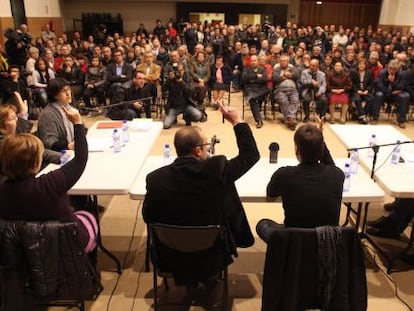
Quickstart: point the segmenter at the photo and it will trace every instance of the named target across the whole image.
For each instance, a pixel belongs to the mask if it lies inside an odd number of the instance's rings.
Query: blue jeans
[[[183,113],[189,116],[192,122],[193,121],[199,121],[202,117],[203,116],[201,111],[190,105],[183,108],[170,108],[166,117],[163,123],[164,130],[165,129],[169,129],[172,125],[176,119],[179,114]]]

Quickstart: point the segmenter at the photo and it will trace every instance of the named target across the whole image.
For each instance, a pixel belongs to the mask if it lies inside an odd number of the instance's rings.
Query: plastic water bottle
[[[391,158],[391,163],[394,164],[398,164],[401,156],[400,154],[401,150],[400,140],[398,140],[396,141],[397,145],[394,147]]]
[[[350,156],[350,170],[351,174],[356,174],[358,173],[359,159],[359,154],[357,149],[353,149]]]
[[[65,165],[69,160],[69,154],[68,156],[67,150],[61,150],[60,162],[61,166]]]
[[[124,143],[128,142],[130,138],[129,135],[129,126],[127,120],[123,120],[122,129],[122,139]]]
[[[371,147],[377,144],[377,139],[375,134],[372,134],[369,141],[369,146]],[[371,148],[369,148],[368,151],[368,157],[373,157],[374,155],[374,150]]]
[[[116,153],[120,152],[121,150],[121,141],[120,134],[117,129],[114,129],[113,132],[113,152]]]
[[[345,177],[343,187],[343,192],[348,192],[350,189],[350,178],[351,180],[350,164],[348,163],[346,163],[344,169],[344,173]]]
[[[165,144],[163,154],[163,163],[166,164],[170,164],[171,158],[170,150],[170,146],[169,144]]]

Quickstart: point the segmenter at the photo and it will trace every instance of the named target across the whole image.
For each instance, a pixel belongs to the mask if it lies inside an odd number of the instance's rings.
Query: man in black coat
[[[178,157],[171,165],[165,166],[147,175],[147,191],[143,205],[143,218],[146,223],[163,223],[175,225],[190,226],[212,225],[217,224],[226,225],[236,247],[248,247],[254,244],[254,240],[245,213],[236,189],[234,182],[249,170],[259,159],[259,154],[254,137],[248,125],[242,121],[241,117],[234,108],[220,105],[220,109],[225,119],[229,121],[234,127],[239,153],[235,158],[228,160],[223,156],[208,157],[208,148],[209,144],[206,136],[199,127],[184,127],[176,132],[174,140],[175,149]],[[202,270],[204,265],[209,270],[214,263],[201,260],[199,266]]]
[[[113,53],[114,58],[115,62],[108,64],[107,69],[107,73],[106,77],[109,84],[109,94],[111,98],[111,103],[119,103],[123,98],[125,94],[125,90],[129,88],[132,85],[133,73],[134,70],[132,66],[124,61],[124,52],[120,49],[116,49]]]

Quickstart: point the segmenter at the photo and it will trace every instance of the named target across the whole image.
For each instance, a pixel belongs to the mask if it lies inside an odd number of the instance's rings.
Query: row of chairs
[[[262,311],[279,310],[301,310],[313,308],[324,309],[327,302],[331,306],[328,310],[366,310],[367,304],[367,290],[363,250],[358,234],[352,227],[330,227],[329,229],[339,231],[342,237],[339,241],[335,257],[336,262],[333,268],[336,276],[328,287],[332,286],[329,293],[321,295],[318,289],[322,288],[320,275],[325,273],[318,268],[318,260],[322,259],[318,251],[319,246],[316,229],[290,228],[282,228],[273,234],[268,242],[263,279]],[[164,260],[173,261],[173,257],[163,258],[160,249],[166,248],[181,254],[190,255],[194,253],[215,249],[219,252],[227,244],[229,239],[225,227],[215,226],[186,227],[161,224],[149,224],[149,234],[151,254],[154,269],[153,274],[154,310],[158,310],[163,305],[199,305],[192,299],[188,303],[172,302],[160,302],[158,295],[158,285],[157,278],[161,276],[168,291],[168,278],[171,278],[175,271],[163,271],[160,262]],[[209,307],[219,307],[227,311],[228,303],[228,279],[227,262],[223,261],[219,279],[222,283],[221,302],[210,304]]]
[[[262,111],[264,119],[268,119],[268,113],[270,110],[272,119],[275,120],[276,118],[276,113],[281,112],[279,104],[275,100],[272,92],[270,91],[265,97],[262,104]],[[383,110],[389,119],[393,117],[398,113],[398,105],[394,102],[389,104],[389,107],[384,105]],[[248,110],[249,105],[245,91],[243,89],[242,102],[242,118],[245,119],[245,111]],[[356,107],[352,101],[347,113],[346,120],[353,120],[356,113]],[[302,105],[302,101],[300,101],[299,108],[297,112],[296,117],[298,121],[302,121],[304,118],[304,110]],[[409,104],[408,118],[413,120],[414,116],[414,102]],[[316,113],[316,109],[315,102],[311,100],[310,106],[310,110],[311,114]],[[335,110],[340,110],[340,106],[338,104]]]

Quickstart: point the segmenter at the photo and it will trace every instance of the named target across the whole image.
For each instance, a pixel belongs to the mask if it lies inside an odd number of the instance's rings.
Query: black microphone
[[[213,155],[215,154],[215,145],[218,143],[220,143],[220,139],[215,135],[211,138],[210,147],[210,154]]]
[[[279,147],[279,144],[275,142],[271,142],[269,146],[270,154],[270,160],[269,158],[270,163],[277,163]]]

